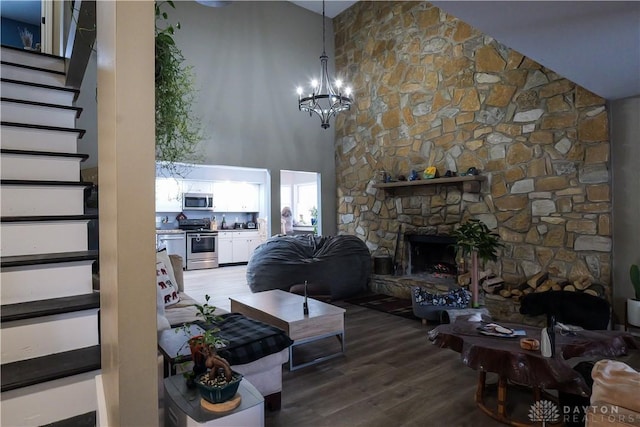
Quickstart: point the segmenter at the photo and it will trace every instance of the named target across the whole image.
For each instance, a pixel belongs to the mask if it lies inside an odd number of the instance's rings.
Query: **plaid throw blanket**
[[[220,337],[228,341],[225,348],[218,349],[218,354],[229,362],[230,365],[236,365],[250,363],[263,357],[280,351],[290,346],[293,342],[285,333],[283,330],[259,321],[254,320],[238,313],[228,313],[220,316],[222,320],[218,325],[220,329]]]

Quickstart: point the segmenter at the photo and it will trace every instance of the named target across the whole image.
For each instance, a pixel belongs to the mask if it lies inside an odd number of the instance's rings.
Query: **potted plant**
[[[497,260],[497,249],[504,246],[499,240],[499,236],[491,231],[486,224],[479,220],[475,219],[470,219],[461,225],[451,234],[456,240],[455,246],[457,250],[462,252],[463,258],[470,254],[471,260],[471,275],[472,307],[478,307],[478,272],[479,268],[478,261],[479,257],[484,262],[490,260],[494,261]]]
[[[26,28],[22,28],[24,29],[19,29],[19,33],[24,49],[28,50],[32,50],[33,38],[33,34]]]
[[[630,268],[630,278],[633,288],[634,288],[635,298],[627,298],[627,322],[633,326],[640,327],[640,267],[636,264],[632,264]]]
[[[218,335],[220,329],[217,325],[222,319],[215,314],[216,307],[208,304],[210,296],[205,294],[205,304],[196,304],[198,322],[204,330],[203,334],[191,335],[191,324],[184,324],[176,329],[176,333],[184,333],[188,338],[186,342],[190,347],[192,355],[193,369],[185,373],[188,385],[194,385],[198,387],[203,398],[212,403],[219,403],[234,397],[243,375],[233,372],[228,362],[217,354],[217,349],[226,346],[226,341]]]
[[[199,162],[203,159],[198,147],[203,138],[200,118],[195,115],[193,107],[196,97],[195,79],[192,66],[186,66],[184,56],[174,40],[175,29],[180,29],[180,24],[172,25],[168,20],[168,14],[162,10],[165,5],[175,9],[174,1],[155,1],[155,8],[156,25],[155,30],[155,111],[156,133],[156,158],[160,163],[161,167],[168,176],[182,176],[186,174],[187,164]]]

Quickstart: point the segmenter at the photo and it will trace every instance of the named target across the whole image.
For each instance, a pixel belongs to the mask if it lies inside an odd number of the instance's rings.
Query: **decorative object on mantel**
[[[627,305],[626,309],[627,313],[626,318],[626,322],[631,325],[636,327],[640,327],[640,269],[637,264],[632,264],[630,268],[630,278],[635,294],[635,298],[627,298]]]
[[[472,307],[478,307],[478,292],[479,272],[478,257],[484,262],[488,260],[497,260],[497,248],[504,246],[499,240],[498,235],[492,232],[482,221],[475,219],[470,219],[453,231],[452,235],[456,240],[455,248],[463,252],[463,256],[471,255],[471,279]]]
[[[486,176],[481,175],[463,176],[458,176],[446,177],[412,181],[406,181],[406,178],[402,175],[398,175],[398,182],[377,183],[373,184],[373,188],[380,188],[391,191],[399,188],[420,185],[448,185],[461,183],[462,185],[463,192],[472,193],[480,193],[480,183],[486,179]]]
[[[339,78],[335,80],[336,91],[330,82],[327,65],[328,59],[325,48],[325,2],[323,0],[322,5],[323,53],[320,57],[321,65],[321,73],[319,81],[315,79],[311,81],[311,94],[304,96],[302,87],[297,87],[298,99],[298,103],[300,111],[309,112],[310,116],[315,112],[321,119],[321,126],[324,130],[330,127],[329,122],[330,118],[340,112],[350,109],[353,100],[351,97],[351,89],[347,86],[342,93],[342,82]]]
[[[426,168],[423,173],[423,178],[426,179],[431,179],[436,178],[438,177],[438,173],[437,168],[433,166],[430,166]]]

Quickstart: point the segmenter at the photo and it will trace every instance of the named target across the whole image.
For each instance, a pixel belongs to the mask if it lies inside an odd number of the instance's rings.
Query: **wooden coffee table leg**
[[[521,422],[510,418],[507,413],[507,393],[508,381],[505,376],[500,375],[497,386],[497,404],[495,409],[487,406],[484,401],[485,396],[484,393],[486,386],[486,372],[480,371],[478,376],[478,380],[476,392],[476,403],[479,409],[490,417],[510,426],[521,427],[533,426],[538,424],[527,422]]]
[[[477,404],[484,404],[484,391],[486,379],[486,372],[482,371],[479,371],[477,387],[476,392],[476,397],[475,399]]]
[[[498,416],[502,419],[508,419],[506,412],[507,386],[507,380],[504,376],[500,375],[498,380],[497,401],[497,408]]]

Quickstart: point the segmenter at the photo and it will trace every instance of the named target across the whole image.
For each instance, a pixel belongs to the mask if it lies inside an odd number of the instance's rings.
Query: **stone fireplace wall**
[[[478,218],[497,231],[506,245],[495,268],[509,283],[519,283],[542,269],[561,279],[586,275],[609,288],[611,272],[611,206],[608,111],[604,100],[426,2],[359,2],[334,19],[337,71],[354,86],[356,103],[351,112],[339,115],[336,121],[336,162],[339,232],[359,236],[373,251],[382,246],[394,253],[398,230],[446,234],[467,217]],[[433,185],[399,189],[394,192],[374,188],[377,172],[383,170],[396,177],[400,174],[408,176],[412,169],[421,172],[428,166],[436,166],[441,176],[448,170],[464,172],[473,165],[486,177],[479,193],[465,193],[458,185]]]

